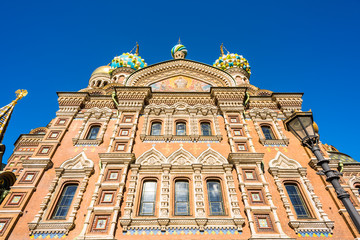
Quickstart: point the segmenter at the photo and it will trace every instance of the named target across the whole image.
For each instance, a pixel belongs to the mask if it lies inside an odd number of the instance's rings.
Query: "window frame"
[[[226,214],[225,206],[224,201],[224,193],[222,183],[223,182],[219,179],[212,179],[212,178],[206,180],[206,188],[207,194],[208,206],[209,216],[225,216]],[[219,184],[220,194],[220,200],[222,201],[210,201],[210,195],[209,186],[209,182],[215,182]],[[222,212],[219,212],[219,214],[215,213],[212,211],[211,202],[215,202],[217,203],[219,202],[221,204]]]
[[[244,152],[248,151],[247,143],[245,142],[235,142],[236,147],[236,151],[239,152]],[[240,150],[239,147],[240,145],[244,146],[244,150]]]
[[[69,214],[69,211],[73,204],[75,196],[76,197],[79,190],[79,183],[77,182],[65,182],[62,186],[61,191],[59,191],[58,195],[54,203],[53,207],[49,216],[49,220],[59,221],[66,220]],[[65,216],[62,218],[54,218],[55,215],[58,209],[58,207],[63,198],[63,194],[68,186],[74,186],[76,185],[76,189],[73,196],[72,197],[71,203],[68,205],[68,209]]]
[[[186,121],[182,120],[178,120],[180,121],[176,121],[175,124],[175,135],[178,136],[186,136],[187,134],[187,125]],[[179,124],[183,124],[185,125],[184,134],[178,134],[178,125],[181,125]]]
[[[260,127],[262,134],[265,140],[274,140],[278,139],[273,128],[270,124],[261,124]],[[265,133],[264,132],[263,128],[268,128],[270,131],[271,138],[267,138]]]
[[[174,182],[174,199],[173,203],[174,209],[174,216],[190,216],[191,211],[190,198],[190,182],[188,179],[184,179],[180,178],[182,179],[175,179]],[[177,197],[176,184],[180,182],[186,182],[187,184],[187,201],[177,201]],[[187,204],[187,211],[185,214],[181,213],[177,213],[177,203],[183,203],[186,202]]]
[[[163,122],[158,120],[154,120],[156,121],[151,121],[150,128],[150,130],[149,135],[154,136],[162,136],[163,130]],[[153,128],[155,124],[159,124],[160,126],[160,133],[158,134],[153,134],[153,130],[154,130]]]
[[[233,134],[233,136],[237,137],[240,136],[244,136],[242,128],[234,128],[233,130],[232,128]],[[239,135],[235,134],[235,131],[239,131],[241,133]]]
[[[85,135],[85,139],[88,140],[97,140],[98,137],[100,133],[101,128],[101,124],[99,124],[95,123],[97,124],[92,124],[88,126],[88,130]],[[96,127],[100,128],[99,129],[97,133],[95,138],[90,138],[92,129]]]
[[[312,219],[314,218],[308,203],[307,202],[303,192],[301,188],[297,182],[291,182],[285,181],[283,184],[286,191],[286,194],[288,198],[290,201],[289,201],[297,219]],[[307,214],[307,216],[299,216],[297,212],[291,197],[286,186],[288,185],[295,186],[297,193],[302,204],[302,206]]]
[[[142,181],[141,188],[141,194],[139,199],[139,203],[138,216],[144,217],[149,216],[155,216],[156,214],[156,210],[157,198],[158,180],[156,179],[145,179]],[[154,195],[154,200],[152,201],[147,201],[144,203],[152,203],[153,205],[152,213],[146,214],[148,213],[143,213],[142,210],[144,202],[143,199],[144,199],[145,185],[148,182],[155,182]]]
[[[203,136],[213,136],[213,132],[212,125],[210,121],[200,121],[200,135]],[[203,127],[202,129],[203,124],[208,124],[209,126],[209,135],[204,135],[203,132],[204,134]]]

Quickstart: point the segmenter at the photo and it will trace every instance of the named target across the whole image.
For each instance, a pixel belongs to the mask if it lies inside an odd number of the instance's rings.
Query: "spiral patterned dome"
[[[234,67],[238,67],[243,69],[250,74],[251,74],[251,68],[248,61],[241,55],[230,53],[226,54],[224,54],[220,57],[214,62],[213,66],[219,68],[223,70],[226,70]]]
[[[178,44],[174,46],[171,50],[171,54],[174,59],[175,57],[175,53],[180,51],[184,53],[184,57],[186,57],[187,53],[187,50],[185,46],[181,44]]]
[[[148,65],[144,62],[146,61],[136,54],[128,53],[123,53],[122,55],[118,56],[115,57],[112,61],[110,65],[110,71],[112,71],[115,69],[122,67],[128,67],[133,69],[136,70],[146,67]]]

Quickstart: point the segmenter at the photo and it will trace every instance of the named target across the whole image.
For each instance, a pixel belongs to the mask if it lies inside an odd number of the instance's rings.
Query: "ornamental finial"
[[[15,92],[16,94],[16,99],[14,101],[15,105],[16,104],[18,100],[22,99],[24,97],[28,94],[28,91],[24,89],[19,89]]]
[[[139,45],[137,41],[136,43],[136,50],[135,55],[139,55]]]
[[[224,54],[223,45],[223,42],[220,47],[221,56],[225,55]]]

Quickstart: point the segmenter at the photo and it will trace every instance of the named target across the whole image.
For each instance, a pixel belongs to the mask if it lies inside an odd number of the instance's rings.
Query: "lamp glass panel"
[[[314,135],[314,131],[312,118],[309,116],[302,116],[301,115],[300,120],[302,123],[308,135]]]
[[[295,118],[288,123],[288,124],[290,128],[291,132],[293,132],[293,134],[296,134],[300,139],[304,139],[307,135],[304,129],[299,120],[299,118],[295,117],[297,118]]]

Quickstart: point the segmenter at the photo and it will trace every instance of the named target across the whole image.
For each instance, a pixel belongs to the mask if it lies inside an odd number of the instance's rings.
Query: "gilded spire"
[[[224,48],[223,44],[223,42],[220,47],[220,49],[221,55],[219,56],[223,56],[224,54],[223,46]]]
[[[2,141],[6,130],[6,129],[11,117],[11,115],[15,106],[16,105],[18,100],[22,99],[24,97],[28,94],[27,90],[20,89],[15,92],[16,94],[16,99],[14,100],[9,104],[5,106],[0,109],[0,145]]]
[[[136,41],[136,50],[135,55],[139,55],[139,45]]]

